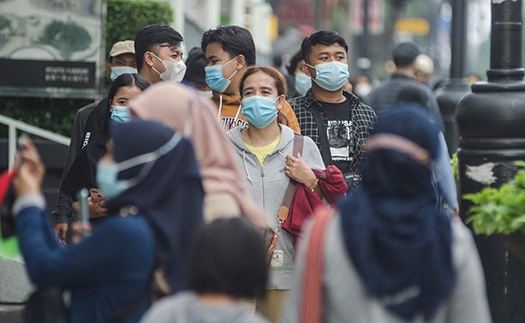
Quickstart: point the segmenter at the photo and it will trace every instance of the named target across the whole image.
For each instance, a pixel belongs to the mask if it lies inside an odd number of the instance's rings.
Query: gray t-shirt
[[[214,306],[198,301],[196,293],[188,291],[183,291],[169,297],[164,298],[147,311],[139,323],[210,323],[214,322],[229,323],[269,323],[263,317],[256,313],[254,314],[245,309],[240,302],[233,305],[221,306]]]

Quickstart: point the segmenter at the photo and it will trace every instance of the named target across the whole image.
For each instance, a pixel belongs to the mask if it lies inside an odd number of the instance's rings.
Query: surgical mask
[[[111,81],[113,81],[121,75],[124,74],[128,73],[131,74],[135,74],[137,73],[137,69],[127,66],[112,66],[111,68],[111,72],[110,77]]]
[[[198,95],[203,98],[209,98],[213,96],[211,95],[213,95],[211,90],[209,91],[197,91]]]
[[[157,160],[164,155],[175,148],[182,138],[180,134],[176,133],[168,142],[155,151],[137,156],[121,162],[119,163],[100,161],[97,164],[96,179],[97,186],[107,198],[111,200],[130,188],[135,186],[144,180],[144,179],[149,173]],[[118,179],[118,174],[123,171],[140,165],[144,164],[138,175],[130,179],[124,180]]]
[[[260,96],[251,96],[253,97],[246,98],[242,100],[242,113],[249,123],[257,128],[261,129],[266,127],[273,121],[277,118],[277,111],[275,105],[277,98],[272,98]]]
[[[346,81],[349,77],[348,65],[346,64],[334,61],[330,61],[332,62],[323,63],[315,65],[315,67],[308,64],[307,65],[312,68],[315,68],[316,72],[316,77],[314,80],[320,87],[328,91],[336,91],[342,88]]]
[[[226,63],[222,65],[221,64],[210,66],[205,66],[205,80],[208,85],[210,89],[216,92],[223,93],[228,87],[231,83],[231,78],[236,74],[238,70],[235,70],[233,74],[226,79],[223,75],[223,67],[233,61],[235,57]]]
[[[353,92],[357,95],[362,98],[365,98],[372,90],[372,84],[362,82],[357,84],[356,85]]]
[[[184,62],[180,60],[176,62],[167,61],[160,59],[157,55],[153,54],[158,60],[160,60],[165,68],[165,71],[162,73],[158,72],[153,66],[153,70],[159,74],[160,78],[167,82],[175,83],[179,83],[183,80],[186,70],[186,66]]]
[[[115,121],[120,123],[124,123],[129,122],[130,118],[130,112],[129,107],[123,106],[117,106],[113,105],[112,108],[111,119]]]
[[[306,94],[306,93],[311,87],[311,78],[304,73],[296,73],[295,76],[295,88],[298,93],[302,95]]]

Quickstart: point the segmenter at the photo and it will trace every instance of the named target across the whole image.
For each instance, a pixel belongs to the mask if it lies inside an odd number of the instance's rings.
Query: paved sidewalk
[[[14,305],[0,304],[0,323],[22,323],[22,318],[24,305]]]

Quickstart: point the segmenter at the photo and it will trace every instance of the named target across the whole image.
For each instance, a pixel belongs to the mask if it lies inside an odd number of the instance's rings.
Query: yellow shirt
[[[263,164],[264,160],[277,146],[280,140],[282,134],[278,134],[280,135],[271,143],[267,145],[258,147],[253,146],[246,143],[245,144],[250,151],[255,154],[258,160],[261,165]]]

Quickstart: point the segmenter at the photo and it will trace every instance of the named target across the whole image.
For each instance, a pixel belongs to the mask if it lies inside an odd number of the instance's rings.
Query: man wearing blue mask
[[[71,138],[64,167],[63,178],[67,173],[71,165],[82,148],[89,140],[91,133],[86,134],[86,126],[89,116],[95,109],[99,103],[103,104],[99,106],[106,106],[106,97],[99,102],[94,102],[79,109],[75,116],[71,134]],[[136,67],[134,41],[130,40],[126,40],[117,42],[112,46],[106,61],[106,70],[109,75],[112,82],[120,75],[126,73],[137,73]],[[73,215],[73,211],[71,207],[72,200],[66,193],[59,192],[56,209],[52,213],[55,218],[55,230],[60,237],[65,237],[65,232],[68,226],[66,221]]]
[[[212,99],[218,108],[218,116],[225,132],[238,126],[245,128],[248,126],[248,122],[241,112],[241,96],[239,90],[240,81],[248,68],[256,64],[256,54],[255,45],[251,33],[245,28],[238,26],[218,26],[217,28],[208,30],[203,34],[201,42],[201,48],[205,53],[206,59],[208,63],[205,69],[205,79],[213,94]],[[299,126],[296,118],[290,106],[287,102],[283,107],[280,112],[286,116],[286,125],[295,131],[300,132]]]
[[[106,72],[110,75],[111,83],[119,76],[125,73],[137,73],[134,44],[134,41],[130,40],[126,40],[124,41],[120,41],[114,44],[110,51],[108,58],[106,62]]]
[[[349,76],[347,58],[348,46],[345,40],[337,33],[333,31],[318,31],[303,40],[301,47],[304,60],[303,72],[312,79],[312,87],[302,96],[289,101],[298,119],[302,134],[311,137],[320,149],[325,165],[335,165],[343,172],[349,188],[353,188],[359,184],[361,178],[360,174],[364,152],[364,143],[376,120],[376,115],[370,107],[361,103],[357,97],[343,88]]]

